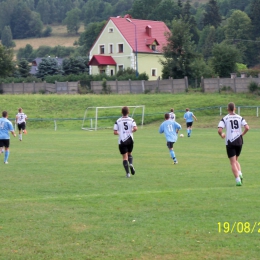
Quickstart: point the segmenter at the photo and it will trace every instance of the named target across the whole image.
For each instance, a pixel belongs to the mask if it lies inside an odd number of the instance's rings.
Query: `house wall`
[[[105,45],[105,51],[103,55],[107,55],[112,56],[116,63],[117,63],[117,67],[115,73],[116,75],[118,68],[119,65],[124,65],[124,68],[130,67],[130,69],[134,63],[135,65],[134,59],[134,55],[132,54],[132,50],[130,46],[117,28],[111,20],[109,20],[109,21],[101,34],[91,50],[90,55],[90,59],[95,55],[99,55],[100,53],[100,45]],[[99,74],[99,70],[98,66],[90,66],[90,74],[95,75],[95,74]],[[123,53],[119,53],[118,50],[118,44],[123,44],[124,48]],[[113,53],[110,53],[110,44],[114,45],[113,46]],[[113,28],[113,32],[109,32],[111,28],[112,30]],[[104,70],[109,70],[106,66]],[[113,67],[115,66],[110,66]]]
[[[160,62],[160,59],[163,59],[163,55],[161,54],[156,54],[140,53],[142,54],[138,54],[137,61],[138,59],[138,72],[141,73],[146,72],[144,73],[148,74],[150,80],[156,80],[157,78],[162,76],[162,71],[163,67]],[[156,69],[156,75],[154,76],[152,76],[152,69]]]

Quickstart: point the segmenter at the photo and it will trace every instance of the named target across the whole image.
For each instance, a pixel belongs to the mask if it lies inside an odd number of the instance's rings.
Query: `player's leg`
[[[26,134],[27,134],[26,125],[25,121],[24,123],[23,121],[23,133]]]
[[[241,186],[242,185],[241,180],[239,174],[239,169],[237,164],[236,147],[232,146],[226,146],[226,149],[228,157],[230,161],[232,171],[234,176],[236,180],[236,184],[237,186]]]
[[[3,152],[4,154],[4,145],[3,140],[0,140],[0,156]]]
[[[19,134],[19,140],[22,141],[22,128],[21,124],[16,125],[18,126]]]
[[[175,153],[173,149],[173,144],[175,143],[171,142],[167,142],[167,146],[169,150],[171,158],[173,159],[175,165],[176,164],[178,163],[177,159],[175,155]]]
[[[123,166],[125,170],[126,174],[126,178],[127,176],[129,179],[130,175],[129,171],[128,158],[128,154],[127,147],[125,145],[119,144],[119,149],[122,156],[123,162]]]
[[[5,145],[5,149],[4,162],[6,164],[8,164],[8,160],[10,152],[9,151],[10,141],[11,140],[7,139],[5,141],[4,147]]]
[[[132,175],[136,174],[135,173],[135,169],[133,165],[133,158],[132,154],[133,146],[133,142],[129,145],[128,146],[128,157],[129,167]]]
[[[243,177],[240,164],[238,161],[238,158],[242,150],[242,146],[238,146],[237,148],[236,146],[236,163],[239,174],[240,180],[241,178],[241,184],[243,181]]]

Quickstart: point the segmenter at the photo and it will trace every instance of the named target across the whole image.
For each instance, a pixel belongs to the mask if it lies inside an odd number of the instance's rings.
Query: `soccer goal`
[[[82,124],[82,130],[89,130],[89,131],[107,128],[111,128],[113,127],[116,120],[121,116],[122,116],[121,112],[122,106],[109,106],[107,107],[88,107],[85,111]],[[138,105],[136,106],[128,106],[130,112],[129,116],[135,119],[135,120],[138,126],[139,125],[143,126],[144,120],[144,115],[145,105]]]

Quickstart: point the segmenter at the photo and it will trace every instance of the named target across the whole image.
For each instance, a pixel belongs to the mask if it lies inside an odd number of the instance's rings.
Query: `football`
[[[180,137],[184,137],[184,135],[182,134],[180,134]]]

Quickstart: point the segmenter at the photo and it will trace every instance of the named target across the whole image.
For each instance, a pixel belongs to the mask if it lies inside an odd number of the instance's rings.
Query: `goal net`
[[[88,131],[108,128],[113,128],[115,122],[118,118],[122,116],[121,111],[121,110],[123,106],[109,106],[107,107],[88,107],[85,111],[82,124],[82,130],[90,130]],[[145,106],[143,105],[139,105],[135,106],[128,106],[128,107],[130,111],[129,116],[132,117],[136,121],[137,125],[139,125],[143,126],[144,120],[144,114]]]

